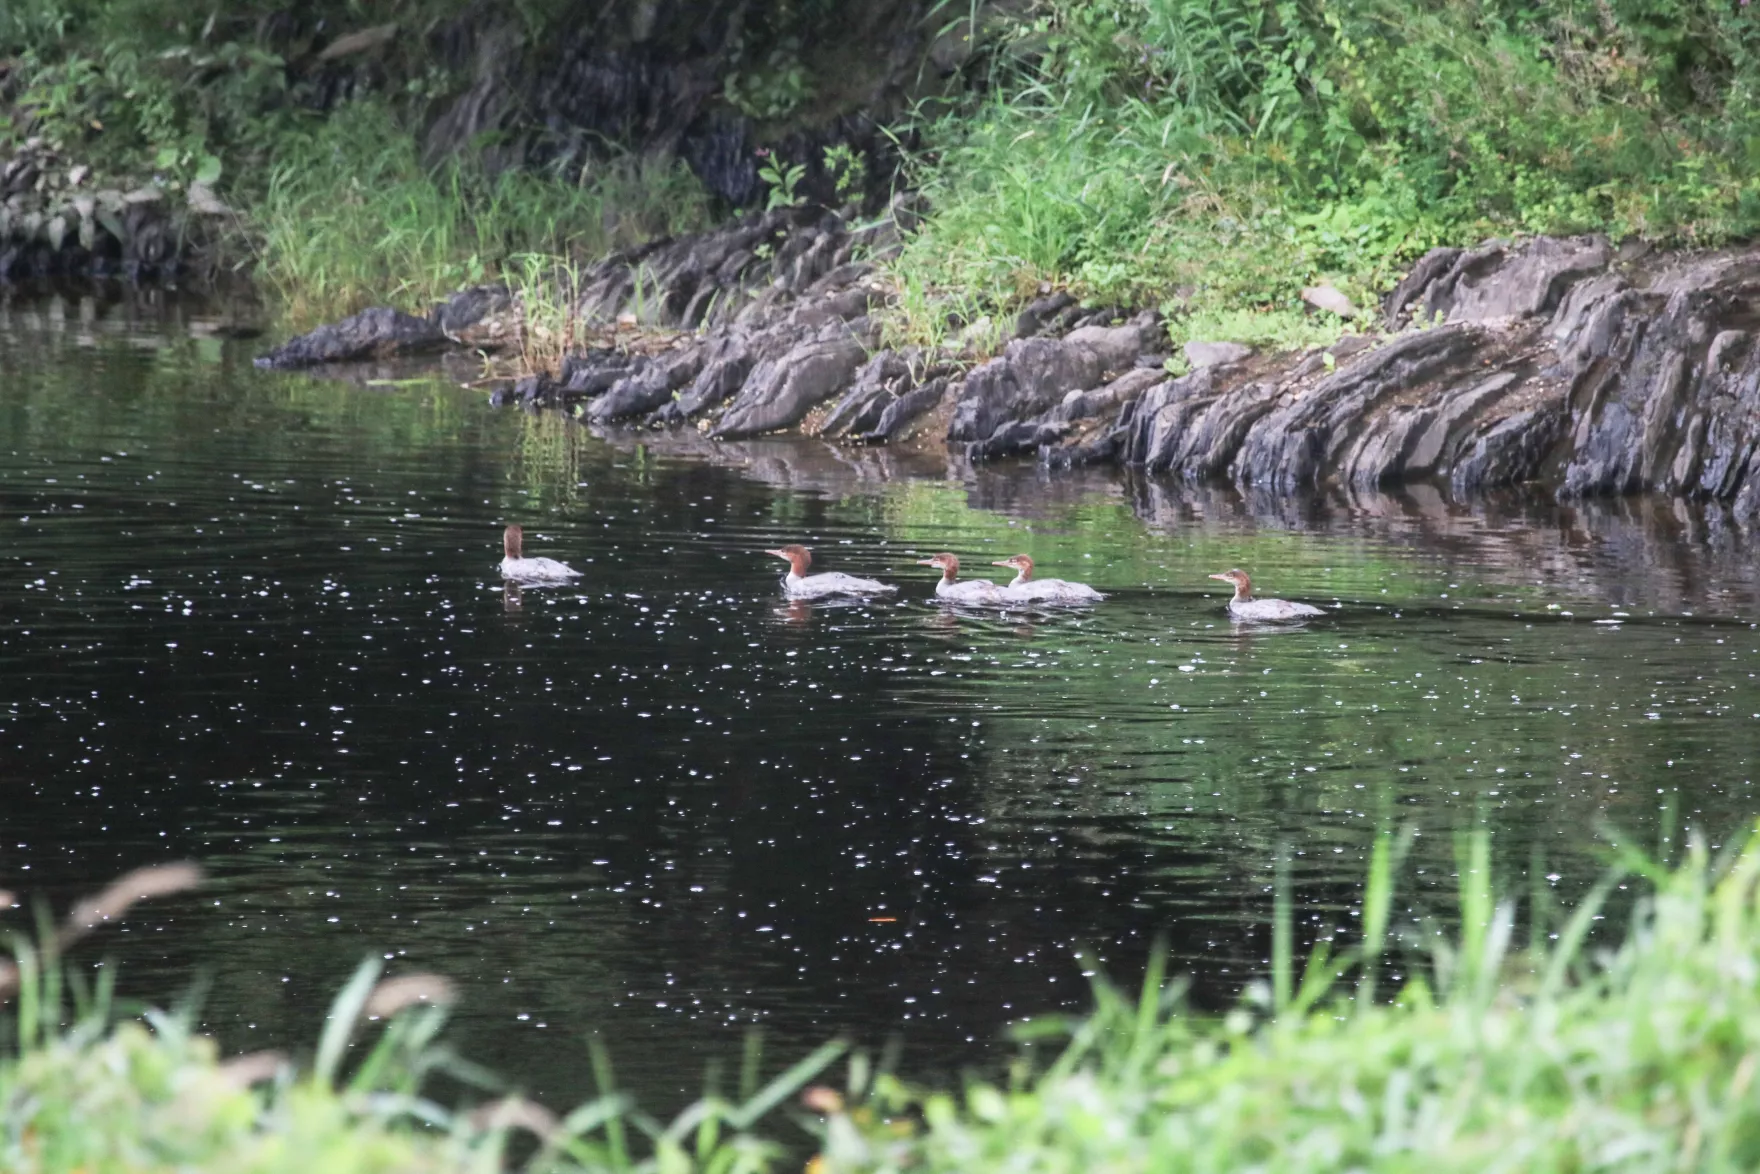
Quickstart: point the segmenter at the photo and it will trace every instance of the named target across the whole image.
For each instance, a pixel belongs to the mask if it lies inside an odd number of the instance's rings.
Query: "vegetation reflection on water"
[[[1127,973],[1159,931],[1213,1002],[1266,965],[1275,853],[1288,844],[1308,934],[1347,932],[1373,831],[1407,824],[1419,833],[1403,891],[1409,921],[1450,907],[1456,831],[1491,826],[1503,881],[1572,899],[1597,873],[1601,824],[1666,850],[1690,824],[1719,841],[1752,815],[1751,760],[1760,703],[1750,584],[1713,542],[1679,544],[1694,569],[1660,565],[1636,523],[1534,506],[1505,518],[1462,510],[1446,535],[1391,523],[1383,502],[1296,517],[1225,494],[996,468],[958,479],[874,476],[896,457],[782,443],[724,447],[718,463],[658,451],[641,436],[599,440],[559,417],[500,413],[441,381],[345,384],[262,375],[182,308],[37,302],[0,310],[0,552],[11,588],[0,628],[0,874],[9,886],[62,899],[127,866],[192,854],[219,878],[207,893],[151,910],[110,939],[128,991],[168,995],[205,970],[204,1021],[234,1047],[311,1040],[330,992],[367,949],[455,976],[465,989],[462,1049],[559,1104],[585,1094],[584,1032],[606,1036],[627,1080],[663,1106],[693,1092],[706,1058],[731,1055],[752,1022],[785,1051],[840,1033],[874,1043],[899,1034],[914,1073],[987,1061],[1005,1021],[1086,1001],[1072,946],[1086,943]],[[1093,582],[1114,596],[1094,611],[978,618],[935,609],[919,556],[945,547],[973,564],[1028,549],[1046,573]],[[900,581],[900,601],[859,606],[787,604],[763,548],[794,539],[815,546],[818,566]],[[1207,572],[1245,565],[1269,593],[1341,605],[1327,621],[1281,630],[1233,627]],[[587,574],[579,587],[506,594],[493,574],[502,522],[523,521],[530,553],[565,557]]]

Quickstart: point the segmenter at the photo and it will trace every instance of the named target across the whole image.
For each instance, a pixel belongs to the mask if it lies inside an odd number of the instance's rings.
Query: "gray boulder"
[[[1093,326],[1078,328],[1062,339],[1030,338],[1009,342],[1002,355],[970,372],[950,423],[947,436],[951,442],[987,441],[1003,424],[1031,420],[1059,404],[1071,391],[1083,391],[1098,386],[1106,372],[1131,368],[1152,329],[1144,322],[1115,327]]]
[[[428,319],[415,317],[389,307],[374,307],[292,339],[254,360],[260,368],[293,369],[328,363],[384,358],[396,355],[438,350],[446,346],[448,341],[440,326]]]
[[[1190,368],[1195,369],[1226,366],[1243,361],[1254,353],[1252,348],[1240,343],[1228,341],[1189,341],[1182,347],[1182,352]]]
[[[824,327],[818,335],[795,346],[780,358],[761,361],[752,371],[741,390],[711,431],[713,436],[730,440],[791,427],[817,405],[846,387],[867,355],[866,336],[871,330],[865,318],[857,323],[834,322]]]

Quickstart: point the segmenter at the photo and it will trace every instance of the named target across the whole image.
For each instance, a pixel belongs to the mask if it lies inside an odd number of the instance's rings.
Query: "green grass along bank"
[[[83,934],[84,918],[121,918],[133,897],[153,891],[138,872],[73,913],[63,931],[12,939],[17,966],[3,976],[17,1013],[0,1067],[0,1160],[17,1171],[715,1171],[808,1169],[817,1174],[852,1172],[1379,1170],[1650,1171],[1751,1169],[1760,1157],[1760,832],[1718,853],[1696,838],[1678,867],[1667,868],[1629,849],[1576,909],[1557,915],[1542,881],[1525,906],[1494,885],[1485,834],[1458,840],[1457,932],[1397,899],[1401,837],[1381,835],[1348,925],[1324,930],[1298,970],[1287,871],[1277,868],[1271,973],[1224,1016],[1194,1015],[1155,962],[1135,996],[1096,974],[1094,1010],[1084,1018],[1020,1024],[1020,1058],[998,1079],[973,1078],[959,1091],[922,1088],[827,1045],[764,1082],[760,1054],[751,1048],[735,1094],[709,1094],[670,1123],[652,1120],[616,1093],[609,1057],[592,1054],[603,1097],[562,1116],[510,1094],[452,1106],[427,1091],[438,1073],[488,1083],[441,1044],[446,985],[430,975],[382,981],[376,963],[363,965],[340,992],[309,1060],[262,1054],[225,1061],[176,1014],[118,1015],[111,969],[62,968],[60,953]],[[1638,895],[1622,904],[1623,938],[1605,928],[1611,898]]]
[[[1700,247],[1753,237],[1760,222],[1760,23],[1750,5],[1705,6],[1656,0],[1538,5],[1502,0],[1410,6],[1382,0],[1033,0],[1027,3],[925,4],[915,13],[948,84],[914,91],[886,120],[905,183],[924,192],[928,214],[886,266],[898,300],[887,321],[894,342],[939,343],[962,333],[981,351],[999,340],[1014,310],[1046,288],[1067,289],[1091,304],[1161,308],[1175,337],[1293,347],[1328,341],[1349,323],[1303,302],[1301,290],[1326,283],[1366,309],[1427,249],[1502,235],[1588,232]],[[197,186],[236,214],[197,221],[231,233],[229,264],[250,267],[298,323],[383,301],[419,308],[458,285],[510,275],[538,254],[581,266],[617,247],[710,224],[733,210],[696,167],[631,135],[606,137],[600,153],[510,168],[504,142],[526,143],[537,129],[509,114],[495,133],[433,159],[422,137],[473,76],[439,64],[424,40],[462,8],[444,0],[401,0],[386,11],[397,21],[368,27],[344,5],[317,6],[329,22],[299,59],[266,5],[173,7],[162,0],[25,0],[0,17],[0,53],[7,56],[0,144],[40,140],[59,152],[49,189],[80,165],[119,169],[106,191],[161,185],[175,203]],[[874,157],[788,139],[799,119],[833,91],[830,62],[809,44],[824,4],[770,5],[719,63],[710,106],[749,125],[749,205],[886,188]],[[581,16],[566,0],[519,4],[508,34],[540,46]],[[104,177],[87,177],[31,225],[38,236],[75,241],[90,220],[72,200]]]

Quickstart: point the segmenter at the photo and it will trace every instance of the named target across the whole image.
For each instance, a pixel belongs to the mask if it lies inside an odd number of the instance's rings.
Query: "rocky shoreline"
[[[1739,518],[1760,515],[1760,478],[1750,475],[1760,424],[1760,248],[1658,254],[1593,238],[1539,238],[1430,252],[1384,300],[1377,331],[1348,335],[1327,351],[1257,356],[1241,347],[1189,344],[1170,375],[1168,333],[1155,313],[1078,306],[1067,294],[1049,293],[1022,311],[1002,352],[982,363],[948,350],[883,349],[874,314],[891,295],[875,268],[914,213],[903,198],[877,223],[801,207],[751,215],[715,232],[662,242],[606,260],[581,279],[573,310],[601,332],[548,373],[528,376],[496,392],[496,402],[569,409],[602,426],[692,428],[723,441],[790,429],[850,444],[945,443],[950,454],[977,461],[1034,454],[1047,465],[1121,464],[1180,479],[1286,493],[1333,484],[1362,490],[1440,481],[1458,496],[1514,485],[1540,486],[1567,498],[1649,491],[1729,503]],[[379,308],[291,341],[258,361],[279,369],[458,347],[495,351],[518,347],[521,309],[508,289],[465,290],[424,318]]]

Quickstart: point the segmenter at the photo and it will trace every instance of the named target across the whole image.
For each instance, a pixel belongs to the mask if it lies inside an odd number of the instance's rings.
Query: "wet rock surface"
[[[630,337],[568,356],[557,377],[532,378],[498,394],[500,402],[571,407],[600,425],[691,427],[713,441],[795,429],[850,445],[942,441],[950,457],[975,462],[1032,455],[1052,466],[1121,464],[1189,482],[1230,482],[1243,490],[1286,495],[1333,485],[1363,491],[1430,482],[1464,495],[1529,484],[1573,498],[1651,490],[1729,503],[1737,516],[1760,515],[1760,478],[1749,477],[1760,432],[1760,250],[1641,255],[1629,261],[1600,238],[1493,241],[1472,250],[1439,249],[1422,259],[1385,301],[1382,333],[1346,336],[1327,350],[1268,357],[1229,345],[1188,347],[1186,374],[1168,373],[1167,330],[1154,313],[1082,308],[1066,295],[1045,295],[1021,313],[1001,354],[977,363],[949,350],[885,349],[876,316],[891,295],[872,270],[914,211],[901,201],[892,220],[855,229],[846,217],[799,208],[752,215],[717,232],[659,243],[610,260],[585,275],[576,308],[584,320],[617,323]],[[425,347],[464,337],[515,339],[505,300],[470,290],[424,321],[379,316],[341,333],[395,348]],[[344,345],[308,337],[282,350],[302,357]]]
[[[1760,478],[1750,476],[1760,435],[1760,354],[1752,342],[1760,321],[1760,249],[1653,255],[1626,262],[1604,239],[1537,239],[1515,244],[1495,240],[1473,250],[1439,249],[1422,259],[1386,301],[1387,334],[1346,338],[1326,353],[1256,362],[1201,353],[1191,373],[1113,392],[1117,407],[1082,420],[1051,412],[1009,421],[967,454],[977,459],[1037,447],[1052,465],[1122,462],[1191,482],[1230,481],[1240,488],[1283,494],[1335,485],[1367,490],[1425,482],[1444,482],[1457,496],[1532,484],[1570,498],[1652,491],[1729,503],[1738,518],[1760,515]],[[1090,402],[1096,393],[1084,391],[1071,404]]]
[[[419,318],[388,307],[374,307],[294,339],[255,359],[258,367],[284,369],[306,367],[327,363],[355,361],[436,350],[447,344],[447,338],[438,323],[428,318]]]

